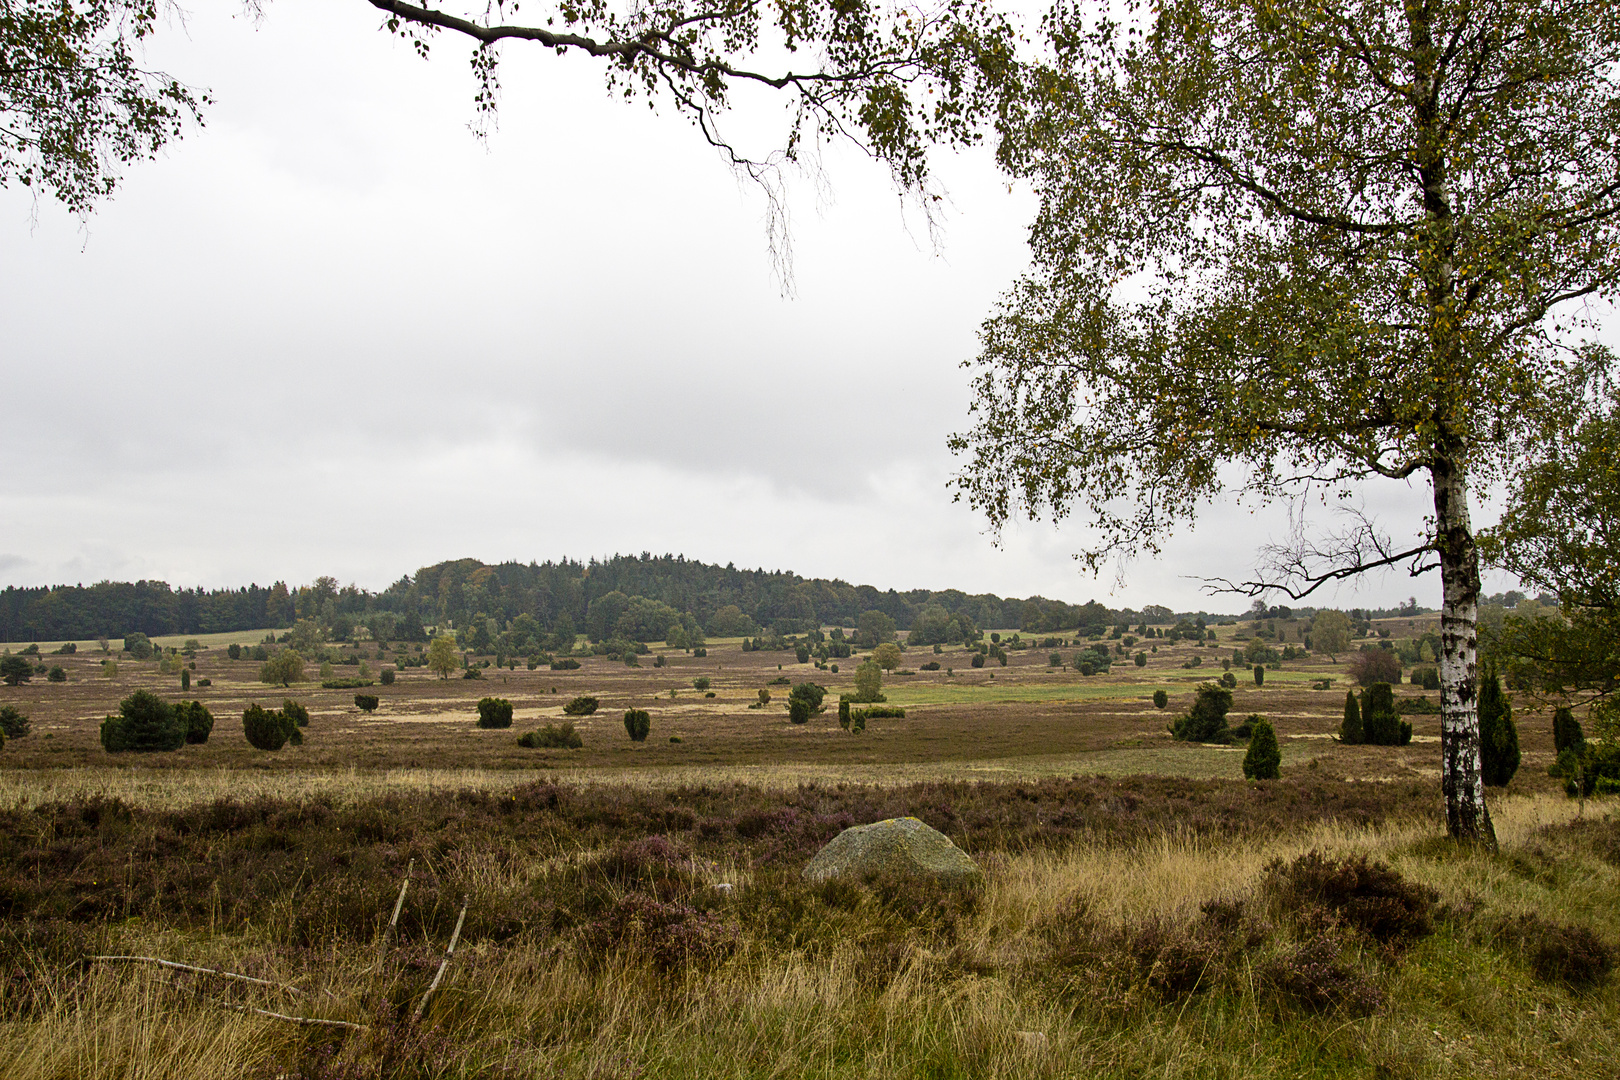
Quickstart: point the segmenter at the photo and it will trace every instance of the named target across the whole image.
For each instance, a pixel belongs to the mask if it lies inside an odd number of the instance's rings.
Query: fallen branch
[[[452,957],[462,929],[468,903],[465,899],[447,949],[435,976],[420,1003],[417,1017],[419,1021],[424,1018],[431,999],[436,991]]]
[[[216,976],[223,978],[290,991],[295,994],[303,995],[307,992],[298,987],[269,980],[216,969],[167,960],[153,957],[117,955],[95,955],[87,958],[93,962],[113,962],[148,963],[172,969]]]
[[[410,881],[410,876],[414,866],[414,857],[410,862],[397,899],[386,935],[388,937],[392,937],[396,931],[397,925]]]
[[[357,1031],[368,1030],[362,1025],[345,1021],[293,1016],[245,1005],[234,1005],[225,1003],[224,1007],[238,1011],[247,1012],[282,1021],[308,1026],[325,1026]]]

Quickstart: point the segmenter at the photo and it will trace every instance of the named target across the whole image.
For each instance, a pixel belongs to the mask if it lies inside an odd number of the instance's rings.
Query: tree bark
[[[1456,839],[1482,843],[1494,850],[1497,842],[1484,794],[1477,698],[1477,612],[1480,589],[1479,557],[1470,524],[1465,468],[1452,456],[1438,453],[1431,469],[1442,580],[1441,641],[1440,649],[1442,782],[1449,834]]]

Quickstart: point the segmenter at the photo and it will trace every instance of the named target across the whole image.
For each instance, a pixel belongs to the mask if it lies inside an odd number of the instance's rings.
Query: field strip
[[[848,783],[888,786],[944,781],[1014,782],[1075,775],[1177,775],[1198,778],[1241,779],[1242,752],[1233,747],[1177,745],[1163,748],[1126,748],[1053,755],[910,763],[804,763],[695,765],[624,768],[466,769],[383,769],[293,770],[98,768],[0,771],[0,808],[20,809],[77,798],[100,796],[148,807],[176,806],[224,798],[247,800],[263,797],[285,799],[327,798],[342,802],[389,794],[481,789],[496,790],[543,780],[576,785],[613,784],[661,788],[682,785],[748,784],[777,790],[812,783]],[[1313,748],[1305,744],[1296,751],[1284,741],[1284,766],[1303,766]]]

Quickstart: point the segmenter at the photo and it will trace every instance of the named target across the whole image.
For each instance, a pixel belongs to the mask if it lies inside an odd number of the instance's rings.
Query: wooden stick
[[[114,955],[95,955],[88,957],[90,961],[105,962],[133,962],[148,963],[173,969],[198,973],[286,990],[301,995],[306,992],[301,988],[260,978],[243,975],[222,970],[176,962],[154,957]]]
[[[248,1012],[275,1019],[307,1026],[326,1026],[358,1031],[368,1030],[362,1025],[345,1021],[293,1016],[274,1012],[250,1006],[227,1004],[224,1007],[238,1011]]]
[[[411,873],[414,868],[414,857],[410,862],[395,905],[387,932],[387,936],[391,936],[395,933],[410,880]]]
[[[421,1000],[418,1012],[418,1021],[424,1018],[430,1001],[437,989],[453,954],[461,932],[468,904],[465,899],[445,954],[431,984]]]

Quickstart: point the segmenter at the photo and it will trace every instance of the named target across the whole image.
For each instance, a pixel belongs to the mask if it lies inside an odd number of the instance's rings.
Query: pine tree
[[[1483,776],[1486,786],[1503,787],[1508,784],[1519,767],[1521,756],[1516,728],[1512,716],[1512,709],[1496,672],[1493,667],[1488,669],[1482,682],[1478,699]]]
[[[1357,697],[1353,691],[1347,691],[1340,733],[1340,742],[1347,744],[1362,744],[1365,740],[1365,732]]]
[[[1579,746],[1584,740],[1584,733],[1580,724],[1573,716],[1572,711],[1567,707],[1561,707],[1555,710],[1553,721],[1553,733],[1555,753],[1561,753],[1566,749]]]
[[[1268,720],[1256,716],[1252,721],[1253,726],[1248,750],[1243,761],[1243,771],[1246,779],[1259,780],[1276,779],[1280,778],[1280,750],[1274,729]]]

